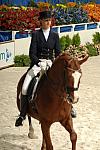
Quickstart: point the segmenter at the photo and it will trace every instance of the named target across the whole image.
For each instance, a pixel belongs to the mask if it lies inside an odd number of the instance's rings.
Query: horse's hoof
[[[32,133],[28,133],[28,137],[31,139],[38,139],[38,137]]]

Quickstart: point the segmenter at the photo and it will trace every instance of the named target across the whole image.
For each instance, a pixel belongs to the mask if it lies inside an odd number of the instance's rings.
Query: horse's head
[[[80,81],[81,75],[82,77],[82,72],[80,67],[81,65],[82,64],[87,60],[89,56],[87,55],[83,55],[78,58],[79,57],[73,57],[70,55],[66,53],[62,54],[64,55],[63,60],[64,58],[64,70],[66,85],[66,90],[68,94],[67,95],[68,99],[69,99],[74,103],[78,102],[79,98],[78,92]]]
[[[89,56],[87,55],[85,55],[79,58],[73,57],[69,54],[65,52],[66,53],[64,53],[59,56],[58,57],[58,58],[54,61],[59,63],[57,64],[59,64],[57,68],[58,70],[58,75],[60,71],[61,72],[63,73],[61,74],[63,79],[64,87],[66,91],[67,95],[67,98],[71,100],[73,104],[74,103],[78,102],[79,98],[78,91],[79,87],[80,79],[82,75],[82,72],[80,67],[81,65],[82,64],[87,60]]]

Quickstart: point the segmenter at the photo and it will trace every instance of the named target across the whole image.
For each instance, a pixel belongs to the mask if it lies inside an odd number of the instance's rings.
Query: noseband
[[[77,71],[78,72],[82,70],[80,69],[76,70],[69,67],[67,67],[67,69],[73,71]]]

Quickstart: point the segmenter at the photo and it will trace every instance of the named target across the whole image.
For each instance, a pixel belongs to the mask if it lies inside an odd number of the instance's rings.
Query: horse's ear
[[[84,63],[86,60],[87,62],[87,60],[89,57],[89,55],[87,54],[83,55],[82,54],[79,58],[78,56],[78,60],[80,65]]]

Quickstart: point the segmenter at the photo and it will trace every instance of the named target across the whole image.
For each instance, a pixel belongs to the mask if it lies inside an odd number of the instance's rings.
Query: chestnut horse
[[[30,131],[34,131],[31,122],[31,117],[35,118],[36,119],[40,121],[43,137],[43,138],[41,150],[53,150],[53,147],[52,142],[50,136],[50,126],[55,122],[60,122],[63,127],[68,131],[70,135],[70,139],[72,143],[72,150],[76,150],[76,147],[77,135],[73,128],[73,123],[71,115],[72,103],[69,102],[71,101],[74,103],[78,101],[79,97],[78,96],[78,92],[79,84],[82,72],[81,73],[80,65],[84,63],[88,58],[88,56],[87,55],[78,60],[78,58],[75,58],[68,54],[69,53],[64,52],[56,58],[52,65],[48,70],[41,78],[37,87],[35,96],[34,100],[33,100],[28,104],[28,108],[27,112],[29,123],[29,137],[32,138],[32,132]],[[17,89],[17,105],[20,111],[20,95],[22,87],[23,82],[25,77],[25,73],[21,78],[18,84]],[[33,102],[35,104],[37,112],[32,107]]]

